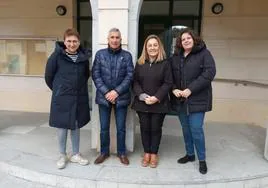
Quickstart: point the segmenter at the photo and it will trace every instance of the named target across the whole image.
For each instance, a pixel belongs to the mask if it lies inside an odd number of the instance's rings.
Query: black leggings
[[[146,153],[158,154],[158,151],[162,135],[162,127],[164,119],[166,114],[162,113],[151,113],[141,112],[137,112],[139,117],[140,127],[142,142],[145,154]]]

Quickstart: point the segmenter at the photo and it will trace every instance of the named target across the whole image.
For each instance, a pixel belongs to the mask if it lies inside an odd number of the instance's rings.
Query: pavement
[[[140,163],[142,154],[142,148],[140,139],[140,135],[137,128],[135,140],[135,151],[128,154],[130,161],[130,165],[126,166],[122,165],[114,154],[101,165],[93,165],[94,161],[98,154],[95,150],[90,149],[90,140],[91,135],[90,124],[81,130],[80,152],[91,161],[88,166],[81,166],[77,164],[69,163],[65,169],[59,171],[56,167],[56,161],[59,157],[57,145],[56,129],[48,127],[48,113],[35,113],[4,111],[0,111],[0,188],[18,187],[23,188],[84,188],[88,187],[97,188],[210,188],[268,188],[268,161],[263,157],[266,132],[265,128],[251,125],[239,124],[229,124],[221,122],[206,122],[205,126],[208,172],[206,175],[201,175],[198,171],[198,161],[181,165],[176,162],[178,158],[184,155],[184,145],[179,123],[175,116],[170,116],[166,118],[163,130],[163,135],[159,151],[160,161],[159,166],[155,169],[141,167]],[[70,141],[68,138],[67,151],[71,152],[71,146]]]

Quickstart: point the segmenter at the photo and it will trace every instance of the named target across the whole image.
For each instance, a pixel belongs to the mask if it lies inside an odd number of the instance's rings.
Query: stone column
[[[264,152],[264,156],[267,161],[268,159],[268,123],[266,119],[266,126],[265,124],[266,130],[266,138]]]
[[[108,0],[90,0],[92,9],[93,27],[93,37],[92,35],[93,43],[93,60],[95,54],[99,49],[107,47],[107,38],[108,32],[111,28],[115,27],[120,29],[122,36],[122,47],[125,49],[130,51],[133,57],[133,62],[136,63],[137,49],[138,18],[136,14],[139,9],[140,8],[134,7],[139,5],[138,1],[135,2],[134,0],[118,0],[114,1]],[[94,102],[96,89],[97,88],[93,87],[93,98],[91,128],[92,129],[91,142],[92,143],[91,147],[99,149],[100,141],[99,137],[100,125],[99,120],[98,107]],[[126,125],[126,144],[127,150],[132,152],[134,149],[135,126],[134,119],[135,115],[133,111],[129,108],[128,115]],[[112,111],[111,121],[110,138],[111,136],[110,149],[111,153],[116,153],[116,132],[115,121],[114,116]]]

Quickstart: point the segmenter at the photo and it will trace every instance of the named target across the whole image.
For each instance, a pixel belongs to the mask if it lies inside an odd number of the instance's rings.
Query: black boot
[[[185,156],[177,160],[178,163],[183,164],[188,163],[186,162],[191,162],[195,161],[195,155],[190,155],[192,156],[186,155]]]
[[[206,174],[207,172],[207,168],[206,161],[199,161],[199,172],[202,174]]]

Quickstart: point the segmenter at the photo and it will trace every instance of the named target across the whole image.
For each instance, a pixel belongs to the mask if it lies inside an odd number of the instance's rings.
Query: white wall
[[[136,37],[137,25],[138,23],[136,18],[135,20],[135,10],[137,10],[138,4],[133,3],[133,1],[119,0],[115,1],[107,0],[91,0],[92,13],[93,19],[93,60],[95,54],[99,49],[107,47],[107,39],[108,33],[110,29],[116,27],[121,31],[122,39],[122,47],[128,50],[132,53],[135,59],[137,42]],[[92,111],[91,128],[92,132],[91,139],[91,147],[99,149],[99,131],[100,125],[99,119],[98,106],[93,101]],[[132,151],[134,150],[134,116],[133,111],[129,109],[126,125],[126,146],[127,150]],[[114,116],[112,116],[111,121],[111,128],[110,132],[111,140],[110,151],[116,154],[116,138],[115,123]],[[93,100],[95,97],[96,88],[93,87]]]

